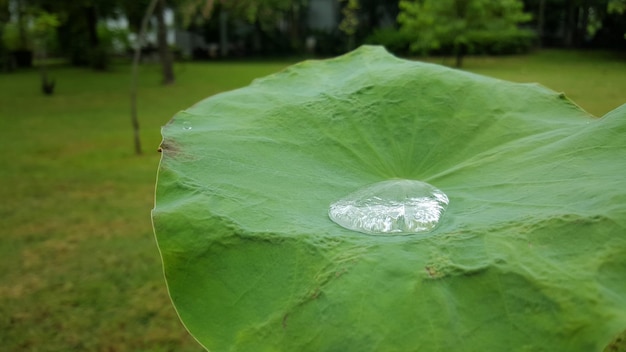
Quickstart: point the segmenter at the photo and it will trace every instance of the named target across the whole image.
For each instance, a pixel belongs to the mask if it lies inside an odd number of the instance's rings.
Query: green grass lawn
[[[248,84],[252,79],[280,70],[286,63],[183,63],[176,65],[177,85],[160,87],[158,66],[142,67],[139,109],[145,155],[134,156],[129,111],[130,66],[120,65],[105,73],[71,68],[55,67],[51,75],[57,79],[56,93],[52,98],[40,95],[37,71],[26,71],[0,75],[0,220],[0,351],[201,351],[179,322],[168,298],[150,222],[154,184],[159,155],[156,151],[160,141],[160,128],[177,112],[210,95]],[[563,91],[582,107],[599,116],[626,102],[626,60],[603,54],[554,51],[546,51],[529,56],[497,58],[467,58],[466,70],[519,82],[537,81],[557,91]]]
[[[130,66],[120,66],[106,73],[64,68],[54,70],[58,88],[54,97],[40,95],[37,71],[0,75],[0,141],[2,148],[0,163],[0,218],[2,222],[0,246],[0,351],[196,351],[200,349],[179,322],[167,296],[150,221],[155,177],[159,158],[160,128],[177,112],[212,94],[248,84],[252,78],[277,71],[286,64],[181,64],[177,66],[178,84],[171,87],[160,87],[158,67],[148,66],[142,70],[139,108],[145,156],[133,155],[129,104]]]
[[[464,69],[473,72],[506,80],[523,83],[537,82],[558,92],[563,92],[573,101],[593,115],[600,117],[626,102],[626,56],[603,52],[588,52],[547,50],[527,56],[493,57],[471,57],[464,61]],[[453,64],[453,59],[448,59],[445,63]]]

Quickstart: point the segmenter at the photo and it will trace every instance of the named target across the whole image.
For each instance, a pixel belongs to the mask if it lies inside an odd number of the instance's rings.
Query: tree
[[[46,60],[49,48],[54,40],[54,30],[60,25],[60,21],[56,15],[43,11],[39,11],[33,22],[33,33],[35,45],[34,46],[37,56],[41,61],[39,65],[40,67],[41,81],[42,92],[47,95],[52,95],[54,90],[55,82],[54,80],[49,80]]]
[[[162,83],[167,85],[175,83],[175,78],[173,66],[174,62],[173,57],[167,39],[167,25],[165,22],[165,14],[168,9],[173,9],[177,6],[179,1],[173,0],[160,0],[155,3],[155,8],[150,13],[146,26],[150,26],[150,20],[154,19],[156,23],[156,44],[161,65],[162,77]],[[128,20],[129,24],[129,29],[137,34],[137,38],[143,38],[141,35],[141,27],[146,14],[146,10],[151,8],[151,0],[137,0],[133,1],[125,1],[120,3],[121,8]],[[138,39],[136,45],[141,47],[145,45],[144,39]]]
[[[15,0],[11,1],[3,0],[0,3],[2,10],[0,27],[2,46],[7,50],[7,62],[6,66],[10,69],[22,67],[31,67],[33,59],[33,40],[31,30],[32,15],[29,10],[29,3],[25,0]],[[10,59],[8,56],[10,52]]]
[[[248,23],[254,28],[253,33],[247,33],[253,35],[254,49],[263,50],[261,43],[263,39],[269,39],[269,43],[284,47],[288,46],[296,50],[303,48],[304,41],[301,36],[305,28],[305,10],[309,0],[266,0],[262,1],[254,0],[177,0],[179,10],[186,25],[192,24],[197,28],[197,20],[200,16],[206,20],[211,17],[213,12],[219,12],[220,20],[220,36],[223,36],[227,23]],[[221,37],[222,55],[226,54],[227,38]]]
[[[173,66],[173,59],[171,51],[167,42],[167,29],[164,16],[165,15],[166,5],[165,0],[158,0],[156,7],[157,33],[157,40],[158,50],[162,68],[162,77],[163,75],[162,83],[166,85],[174,84],[175,80]]]
[[[343,5],[341,8],[342,19],[339,25],[339,29],[348,37],[348,49],[352,49],[372,35],[372,34],[381,30],[386,31],[391,31],[395,27],[395,20],[398,16],[399,10],[398,5],[400,0],[339,0]]]
[[[360,8],[359,0],[338,0],[341,2],[345,2],[342,11],[343,18],[339,25],[339,29],[347,35],[348,39],[348,50],[354,49],[355,45],[355,35],[359,25],[359,20],[358,11]]]
[[[55,15],[61,20],[58,29],[58,36],[60,49],[66,55],[75,66],[90,66],[95,69],[102,70],[107,68],[109,61],[109,50],[98,32],[98,21],[104,18],[117,15],[121,0],[93,0],[71,1],[45,0],[28,0],[28,4]]]
[[[515,35],[519,24],[530,20],[530,15],[523,12],[523,3],[519,0],[401,0],[398,20],[402,27],[401,30],[408,32],[414,37],[411,47],[412,51],[426,54],[434,50],[445,48],[450,49],[456,58],[456,66],[461,68],[463,57],[471,51],[478,38],[488,35]]]
[[[617,13],[622,14],[626,12],[626,0],[609,0],[608,5],[608,12],[611,13]]]
[[[142,45],[145,38],[149,22],[155,11],[161,13],[157,13],[158,29],[158,36],[161,58],[163,66],[163,83],[170,84],[174,82],[173,63],[167,46],[164,52],[162,46],[167,44],[165,36],[163,13],[165,9],[165,0],[150,0],[145,9],[138,28],[137,43],[134,54],[132,67],[130,96],[131,120],[133,131],[134,150],[137,155],[141,155],[142,151],[140,135],[140,125],[137,112],[137,92],[138,70],[141,54]],[[127,13],[131,19],[131,27],[138,14],[137,9],[139,8],[137,2],[130,2],[136,6],[126,6]],[[207,0],[207,3],[212,7],[212,0]],[[169,61],[165,62],[168,58],[165,56],[170,55]]]
[[[18,22],[19,35],[20,41],[20,45],[24,48],[27,44],[26,33],[25,12],[25,4],[23,0],[17,0],[16,3]]]
[[[138,34],[138,38],[134,53],[131,77],[131,91],[130,95],[131,105],[131,122],[133,129],[133,136],[135,152],[138,155],[142,154],[140,135],[140,126],[137,114],[137,93],[138,67],[140,60],[142,43],[145,37],[149,21],[153,14],[159,0],[151,0],[144,14]]]
[[[608,7],[607,9],[609,14],[613,14],[624,15],[626,12],[626,0],[609,0]],[[623,36],[625,40],[626,38],[626,34],[625,32]]]
[[[536,27],[540,45],[551,46],[563,46],[576,48],[583,47],[599,47],[609,49],[618,49],[623,48],[624,42],[623,34],[626,29],[626,18],[622,15],[626,7],[626,0],[524,0],[525,8],[533,14],[533,20],[529,24]]]

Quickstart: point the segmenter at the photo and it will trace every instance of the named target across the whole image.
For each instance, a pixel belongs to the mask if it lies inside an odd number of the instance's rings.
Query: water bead
[[[330,205],[329,214],[330,219],[344,228],[368,234],[388,234],[403,235],[425,233],[434,229],[440,221],[447,207],[449,200],[445,193],[430,184],[416,180],[398,179],[393,179],[372,184],[356,191],[338,200]]]

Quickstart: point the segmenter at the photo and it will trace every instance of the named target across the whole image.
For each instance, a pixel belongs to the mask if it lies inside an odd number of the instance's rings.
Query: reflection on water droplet
[[[183,129],[186,130],[191,130],[192,128],[192,126],[190,122],[188,121],[184,121],[182,125],[183,125]]]
[[[401,235],[422,233],[430,231],[436,227],[447,207],[449,200],[445,193],[430,184],[414,180],[396,179],[377,183],[364,187],[331,204],[329,214],[330,219],[345,228],[369,234],[396,234]]]

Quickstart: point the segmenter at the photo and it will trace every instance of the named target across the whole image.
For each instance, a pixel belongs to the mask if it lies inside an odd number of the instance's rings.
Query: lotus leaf
[[[626,104],[601,118],[591,116],[562,95],[539,85],[510,83],[436,65],[395,58],[380,47],[365,46],[336,59],[302,62],[240,89],[213,96],[178,114],[164,128],[153,221],[170,296],[185,326],[202,345],[212,351],[589,351],[616,350],[626,326]],[[411,235],[366,234],[346,229],[328,219],[329,204],[367,185],[396,178],[426,182],[447,194],[448,208],[433,231]]]

